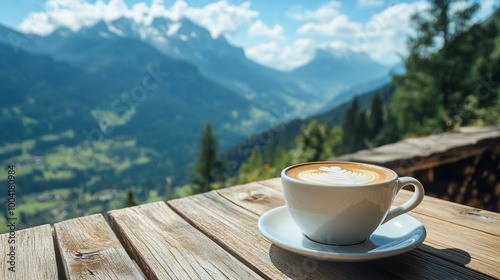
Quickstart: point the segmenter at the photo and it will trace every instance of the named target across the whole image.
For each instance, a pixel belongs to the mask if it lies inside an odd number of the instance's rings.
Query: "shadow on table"
[[[427,245],[425,244],[421,244],[418,248],[418,249],[435,256],[437,256],[441,258],[445,258],[449,260],[453,260],[453,264],[454,263],[458,265],[463,266],[471,262],[471,257],[469,253],[461,249],[455,248],[438,249]]]
[[[359,279],[420,279],[424,278],[428,279],[443,278],[462,278],[467,276],[462,274],[468,270],[457,269],[457,265],[461,267],[470,262],[471,258],[467,252],[457,248],[441,249],[437,249],[427,245],[422,244],[415,250],[395,256],[372,261],[356,262],[345,262],[323,261],[308,257],[302,256],[280,248],[274,245],[270,246],[269,255],[273,265],[289,278],[294,279],[316,278],[334,279],[338,278]],[[443,259],[444,258],[453,260],[454,265]]]

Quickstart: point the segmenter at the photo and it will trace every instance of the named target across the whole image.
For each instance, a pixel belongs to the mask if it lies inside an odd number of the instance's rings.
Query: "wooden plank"
[[[284,205],[283,193],[277,190],[267,187],[257,182],[253,182],[248,184],[222,189],[217,191],[220,195],[242,207],[260,216],[261,215],[270,209]]]
[[[478,271],[495,278],[500,278],[500,237],[462,227],[455,224],[436,219],[416,213],[409,213],[414,217],[421,221],[427,229],[427,235],[424,245],[418,248],[431,254],[451,261],[460,265],[465,265],[465,267]]]
[[[54,225],[56,239],[67,279],[144,279],[141,273],[136,267],[101,214],[92,215],[64,221]]]
[[[257,183],[261,184],[273,189],[274,190],[280,192],[282,195],[283,191],[283,188],[280,177],[276,177],[276,178],[267,179],[267,180],[258,181]]]
[[[500,214],[493,212],[479,209],[427,196],[426,196],[421,204],[412,211],[423,215],[435,218],[458,225],[497,236],[500,236]],[[402,190],[395,199],[395,205],[398,205],[408,200],[412,193],[411,191]]]
[[[0,271],[0,279],[10,280],[11,279],[35,280],[42,279],[58,279],[58,272],[52,233],[50,225],[44,225],[17,231],[12,235],[8,233],[0,235],[1,260]],[[15,246],[13,251],[11,251],[11,246]],[[15,255],[12,259],[10,255]],[[8,269],[13,266],[12,270]]]
[[[260,277],[220,247],[206,236],[176,214],[163,202],[158,202],[107,212],[113,229],[126,246],[130,255],[136,260],[148,279],[260,279]]]
[[[485,276],[419,250],[415,250],[398,256],[372,262],[354,263],[340,263],[320,261],[289,252],[279,248],[263,237],[258,230],[257,223],[259,216],[238,206],[234,201],[228,201],[216,192],[210,192],[203,194],[170,201],[168,203],[174,210],[216,242],[241,260],[247,265],[256,269],[262,274],[272,279],[304,278],[313,279],[371,279],[375,278],[384,279],[430,278],[435,279],[464,278],[485,279]]]

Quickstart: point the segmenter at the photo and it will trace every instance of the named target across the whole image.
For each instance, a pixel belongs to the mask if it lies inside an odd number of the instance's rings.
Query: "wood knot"
[[[481,214],[481,210],[479,209],[463,209],[458,212],[462,215],[464,215],[470,217],[486,222],[490,222],[494,221],[494,219],[490,217],[485,216]]]
[[[80,260],[91,260],[97,258],[95,257],[99,257],[99,254],[100,250],[95,250],[97,251],[84,252],[76,251],[74,255],[74,258]]]
[[[239,196],[240,200],[245,200],[249,201],[260,200],[264,199],[267,196],[261,191],[252,191],[248,192],[240,193]]]

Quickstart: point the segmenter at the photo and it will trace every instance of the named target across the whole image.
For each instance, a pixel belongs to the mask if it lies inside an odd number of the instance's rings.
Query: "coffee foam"
[[[314,163],[301,165],[290,169],[285,173],[291,177],[303,181],[313,183],[332,185],[339,185],[352,186],[378,183],[386,181],[394,175],[383,169],[355,163],[340,163]]]

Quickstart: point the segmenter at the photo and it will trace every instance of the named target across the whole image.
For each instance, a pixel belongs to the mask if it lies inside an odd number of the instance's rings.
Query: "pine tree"
[[[343,135],[342,133],[341,149],[342,153],[349,153],[354,151],[355,142],[356,136],[356,131],[358,111],[358,102],[357,98],[354,98],[348,110],[345,115],[342,127]]]
[[[377,145],[377,141],[375,140],[380,133],[384,126],[384,115],[382,102],[379,93],[373,95],[368,117],[368,129],[367,142],[369,143],[368,147],[370,148]]]
[[[313,161],[324,160],[331,155],[331,151],[329,146],[326,143],[328,139],[328,134],[326,126],[321,124],[315,119],[301,129],[300,133],[296,139],[296,146],[298,150],[303,151],[304,155],[303,161]]]
[[[258,147],[254,147],[250,156],[246,162],[242,163],[239,174],[239,179],[240,183],[246,183],[254,181],[260,179],[263,171],[263,162],[262,158],[261,153]]]
[[[26,214],[26,212],[22,211],[18,213],[20,213],[19,219],[19,223],[20,223],[26,226],[29,221],[29,214]]]
[[[340,146],[341,153],[351,153],[367,148],[366,139],[369,134],[369,128],[367,120],[367,113],[365,109],[360,109],[358,105],[358,99],[354,98],[344,118],[344,122],[342,126],[342,138]]]
[[[466,98],[466,105],[462,107],[463,109],[461,113],[462,121],[466,124],[470,122],[476,125],[491,125],[500,123],[500,35],[500,8],[497,8],[495,13],[483,24],[474,26],[470,33],[469,40],[469,45],[477,51],[477,58],[471,66],[471,71],[469,84],[473,86],[465,89],[469,94]]]
[[[470,62],[474,60],[472,51],[463,47],[462,41],[465,33],[471,27],[471,20],[478,7],[477,3],[462,8],[458,5],[452,6],[457,1],[447,0],[431,0],[429,10],[412,15],[412,21],[416,28],[416,35],[409,38],[408,44],[410,52],[405,62],[406,73],[402,75],[394,77],[393,81],[396,85],[397,91],[391,103],[391,108],[394,114],[398,119],[398,126],[406,134],[428,134],[453,129],[456,111],[452,104],[461,104],[466,96],[462,93],[470,72]]]
[[[192,192],[193,194],[205,192],[211,189],[210,185],[215,181],[214,175],[219,162],[217,155],[217,143],[212,131],[211,123],[207,123],[203,132],[201,142],[200,150],[200,154],[198,160],[194,165],[193,180],[193,187]]]
[[[355,122],[353,142],[353,150],[350,152],[355,152],[367,148],[366,138],[367,138],[369,132],[369,128],[367,118],[367,110],[365,109],[359,109],[356,114],[355,118]]]
[[[328,146],[331,153],[329,156],[333,156],[341,153],[342,130],[340,126],[335,126],[330,130],[328,138],[326,145]]]
[[[275,150],[274,154],[272,164],[275,169],[276,174],[273,175],[278,176],[279,176],[282,169],[283,169],[289,165],[290,165],[291,161],[289,154],[283,147],[279,146]]]
[[[269,164],[272,165],[274,160],[273,148],[272,145],[268,144],[265,146],[264,153],[263,161],[265,164]]]
[[[127,192],[127,197],[124,205],[125,207],[129,207],[136,206],[137,204],[135,200],[133,191],[130,187]]]
[[[392,143],[399,140],[399,131],[397,127],[395,118],[387,107],[383,105],[382,101],[379,94],[375,94],[372,99],[372,102],[367,117],[368,133],[365,138],[365,144],[366,148],[374,148],[385,144]]]

